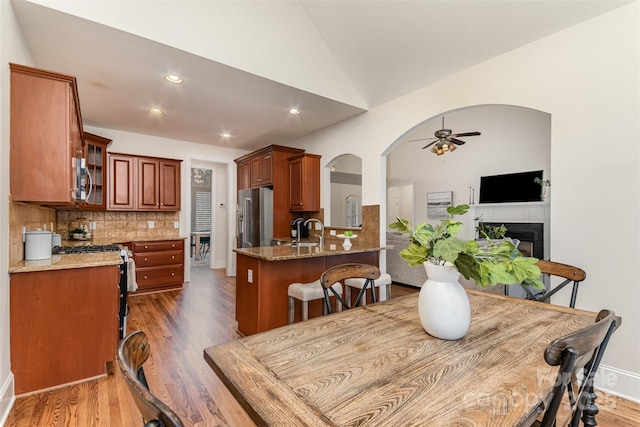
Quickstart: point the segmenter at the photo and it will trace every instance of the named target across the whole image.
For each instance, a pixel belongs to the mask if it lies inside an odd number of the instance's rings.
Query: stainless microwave
[[[92,179],[89,170],[86,166],[86,159],[82,158],[73,158],[72,163],[75,173],[75,182],[74,197],[76,201],[81,201],[88,202],[91,195],[92,185]]]

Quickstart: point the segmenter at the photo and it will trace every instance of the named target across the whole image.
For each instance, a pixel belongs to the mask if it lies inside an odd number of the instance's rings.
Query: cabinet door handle
[[[148,262],[148,258],[146,258],[145,257],[144,262]]]
[[[174,276],[175,276],[175,272],[172,272],[171,275]]]
[[[145,279],[147,279],[149,277],[145,275],[144,278]]]
[[[171,260],[175,260],[175,256],[170,257],[173,259]]]

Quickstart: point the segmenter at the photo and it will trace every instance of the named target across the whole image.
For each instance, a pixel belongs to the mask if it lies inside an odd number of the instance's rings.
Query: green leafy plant
[[[481,224],[476,227],[476,231],[478,231],[480,238],[483,238],[491,240],[494,239],[500,239],[504,238],[507,231],[506,225],[502,224],[500,226],[496,226]]]
[[[550,180],[544,180],[540,178],[536,177],[535,179],[534,177],[534,182],[542,186],[550,186]]]
[[[483,287],[490,285],[519,283],[543,290],[544,285],[540,279],[541,271],[536,264],[539,259],[523,256],[511,241],[490,242],[481,246],[474,240],[464,241],[456,236],[462,227],[462,222],[453,219],[453,215],[463,215],[469,210],[469,205],[460,205],[446,208],[450,218],[441,220],[435,227],[427,223],[421,223],[412,228],[407,220],[403,218],[397,218],[397,222],[390,224],[390,228],[409,235],[410,245],[399,254],[411,266],[416,266],[428,261],[436,265],[443,265],[450,262],[466,279],[472,279],[479,285]]]

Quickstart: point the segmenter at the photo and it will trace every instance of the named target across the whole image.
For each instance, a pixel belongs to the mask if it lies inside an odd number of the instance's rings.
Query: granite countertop
[[[123,260],[117,251],[108,252],[76,254],[53,255],[51,259],[31,261],[21,261],[14,265],[9,267],[9,273],[23,273],[28,272],[57,270],[103,266],[122,264]]]
[[[234,252],[243,255],[268,261],[280,261],[307,258],[331,256],[344,254],[370,252],[385,250],[385,246],[363,243],[353,243],[350,249],[345,249],[341,244],[325,243],[323,248],[319,246],[307,247],[294,247],[287,245],[281,245],[264,247],[248,248],[240,248],[234,249]]]

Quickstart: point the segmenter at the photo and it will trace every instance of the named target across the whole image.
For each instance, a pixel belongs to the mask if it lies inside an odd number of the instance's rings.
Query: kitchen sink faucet
[[[324,233],[325,229],[324,228],[324,224],[319,220],[315,218],[310,218],[303,223],[303,226],[307,226],[309,222],[316,222],[319,224],[320,224],[321,229],[321,233],[320,242],[321,247],[323,247],[324,243]]]

